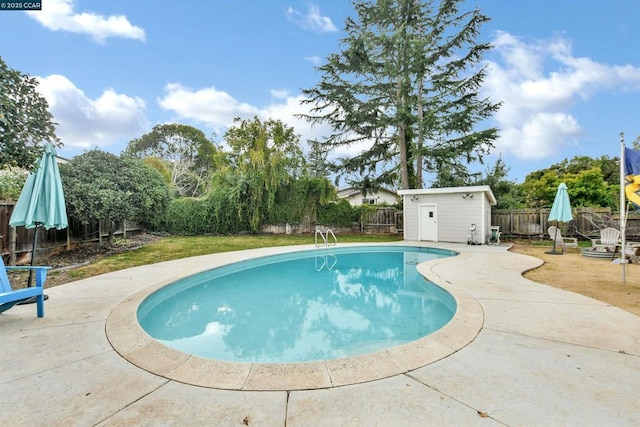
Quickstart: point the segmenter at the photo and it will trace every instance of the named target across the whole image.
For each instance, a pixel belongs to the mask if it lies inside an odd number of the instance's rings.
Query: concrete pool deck
[[[640,425],[640,317],[595,300],[524,279],[520,273],[541,264],[539,259],[508,252],[506,246],[473,246],[439,243],[426,245],[459,251],[463,255],[419,266],[429,279],[456,292],[457,299],[478,309],[459,326],[466,337],[461,340],[456,331],[403,352],[405,361],[394,361],[402,373],[389,370],[389,362],[370,360],[348,366],[345,374],[367,370],[390,373],[365,382],[337,380],[341,376],[328,370],[326,388],[289,387],[259,390],[212,388],[222,375],[210,375],[208,387],[192,385],[202,380],[202,371],[190,371],[183,367],[198,362],[179,359],[170,367],[162,348],[149,351],[133,330],[129,335],[126,327],[112,317],[150,289],[191,274],[248,257],[307,249],[313,246],[262,249],[190,258],[129,269],[46,289],[45,318],[36,318],[34,305],[18,306],[0,315],[0,409],[4,426],[37,425],[225,425],[284,426],[335,425],[607,425]],[[129,348],[148,364],[142,369],[120,355],[110,341],[123,353]],[[187,376],[170,378],[181,367]]]

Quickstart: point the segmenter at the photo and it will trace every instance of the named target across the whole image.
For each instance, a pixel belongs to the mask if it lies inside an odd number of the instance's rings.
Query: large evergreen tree
[[[515,209],[523,207],[523,197],[521,193],[521,186],[517,184],[513,181],[508,179],[508,175],[510,170],[500,155],[495,164],[487,167],[485,175],[474,182],[473,185],[488,185],[491,189],[497,201],[497,205],[493,209]]]
[[[328,160],[327,161],[328,153],[318,141],[309,141],[309,152],[307,156],[307,160],[308,174],[313,177],[322,178],[327,178],[330,174]]]
[[[310,114],[305,116],[311,123],[329,122],[335,131],[321,142],[328,148],[356,144],[365,147],[360,153],[341,162],[341,172],[375,176],[379,183],[399,182],[402,189],[422,187],[422,169],[436,173],[442,166],[451,169],[451,165],[479,160],[488,152],[498,132],[495,128],[478,131],[474,129],[478,122],[491,116],[499,106],[486,99],[480,99],[478,91],[486,73],[480,65],[483,54],[490,48],[489,44],[475,43],[480,27],[489,19],[476,10],[461,13],[459,6],[460,0],[382,0],[376,1],[352,0],[358,17],[346,20],[343,48],[339,53],[329,55],[325,64],[317,68],[322,76],[316,87],[303,91],[312,107]]]

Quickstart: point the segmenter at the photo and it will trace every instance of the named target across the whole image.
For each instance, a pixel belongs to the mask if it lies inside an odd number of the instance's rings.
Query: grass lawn
[[[164,238],[137,249],[114,255],[108,256],[86,266],[77,268],[68,272],[71,280],[75,280],[124,269],[149,264],[201,255],[267,247],[314,244],[314,237],[309,235],[296,236],[276,235],[243,235],[239,236],[208,236],[174,237]],[[338,236],[339,243],[388,242],[401,241],[403,236],[395,235],[350,235],[342,234]]]

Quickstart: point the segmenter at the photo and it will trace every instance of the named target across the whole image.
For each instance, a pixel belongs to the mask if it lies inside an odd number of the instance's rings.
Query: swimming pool
[[[264,257],[228,265],[191,276],[157,290],[146,298],[137,310],[138,321],[146,332],[161,343],[178,350],[203,357],[236,362],[269,363],[286,363],[333,359],[368,353],[414,341],[431,333],[448,323],[457,309],[455,299],[439,287],[425,280],[415,267],[421,262],[451,256],[457,252],[442,249],[401,246],[369,246],[353,248],[333,248]]]

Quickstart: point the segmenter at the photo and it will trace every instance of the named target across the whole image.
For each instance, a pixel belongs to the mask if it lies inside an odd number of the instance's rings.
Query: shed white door
[[[433,204],[419,206],[419,240],[430,241],[438,241],[437,212],[437,205]]]

